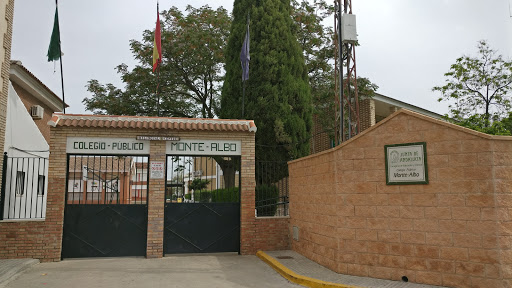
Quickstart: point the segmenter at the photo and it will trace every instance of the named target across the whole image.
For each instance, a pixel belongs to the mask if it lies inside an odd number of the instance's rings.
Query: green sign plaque
[[[428,184],[428,172],[427,161],[426,142],[420,142],[416,143],[410,143],[387,145],[384,146],[385,152],[385,159],[386,181],[386,185],[397,185],[420,184]]]

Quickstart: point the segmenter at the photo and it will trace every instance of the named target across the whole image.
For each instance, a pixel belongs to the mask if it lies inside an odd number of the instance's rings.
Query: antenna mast
[[[356,24],[355,17],[352,13],[352,0],[335,0],[335,6],[334,28],[335,32],[335,113],[335,144],[338,145],[356,135],[360,132],[360,123],[356,67],[355,48],[357,41]],[[346,68],[346,77],[344,74],[344,68]]]

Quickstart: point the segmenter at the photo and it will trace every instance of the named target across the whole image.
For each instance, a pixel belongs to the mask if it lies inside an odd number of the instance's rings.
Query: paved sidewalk
[[[294,251],[288,250],[283,251],[274,251],[264,252],[268,255],[290,270],[300,275],[316,279],[323,281],[351,286],[373,288],[438,288],[441,286],[435,286],[429,285],[395,281],[379,279],[367,277],[362,277],[339,274],[332,271],[314,262]]]
[[[33,259],[0,259],[0,288],[5,286],[6,283],[13,280],[27,269],[34,265],[39,263],[39,260]]]
[[[157,259],[147,259],[140,257],[96,258],[80,259],[66,259],[60,262],[51,262],[38,264],[25,271],[20,276],[6,284],[4,288],[70,288],[142,288],[146,287],[165,288],[300,288],[301,286],[289,282],[254,255],[241,256],[236,253],[217,253],[204,255],[175,255]]]
[[[241,256],[227,253],[221,254],[171,256],[160,259],[128,258],[103,258],[76,260],[65,260],[61,262],[45,263],[34,265],[40,262],[34,259],[22,259],[0,260],[0,288],[42,287],[39,285],[48,285],[48,287],[68,287],[71,280],[75,287],[118,287],[122,288],[143,287],[148,283],[155,287],[284,287],[301,287],[286,280],[261,261],[254,256]],[[300,275],[328,282],[351,286],[373,288],[440,288],[435,286],[346,275],[336,273],[322,266],[291,250],[264,252],[269,256],[286,268]]]

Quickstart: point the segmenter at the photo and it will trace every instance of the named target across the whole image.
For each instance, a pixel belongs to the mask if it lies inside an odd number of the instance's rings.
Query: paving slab
[[[27,270],[16,279],[8,283],[4,288],[39,288],[43,287],[62,288],[139,288],[143,287],[200,288],[214,287],[225,288],[245,287],[256,288],[298,288],[303,286],[291,283],[282,277],[265,263],[255,256],[241,256],[236,253],[223,253],[219,254],[171,256],[158,259],[150,259],[130,257],[126,258],[104,258],[64,260],[60,262],[41,263]]]
[[[286,268],[297,274],[320,281],[321,282],[327,282],[342,285],[349,287],[382,288],[439,288],[442,286],[437,286],[407,282],[387,280],[367,277],[363,277],[340,274],[320,265],[317,263],[294,251],[288,250],[282,251],[265,251],[264,253],[266,254]],[[321,285],[316,287],[328,287],[330,286],[323,283]],[[310,287],[315,287],[315,281],[314,280],[312,285],[303,285]],[[332,285],[332,287],[344,287],[342,286],[338,286]]]
[[[39,263],[39,260],[35,259],[0,259],[0,288],[5,286],[8,282],[13,280],[27,269],[28,269],[34,265]]]

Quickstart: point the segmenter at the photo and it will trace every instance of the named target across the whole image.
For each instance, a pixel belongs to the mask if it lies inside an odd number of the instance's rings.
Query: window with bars
[[[25,188],[25,172],[23,171],[17,171],[16,174],[16,185],[15,187],[16,195],[20,196],[24,194]]]
[[[40,196],[44,196],[45,192],[45,185],[46,177],[43,175],[39,175],[38,178],[37,194]]]

